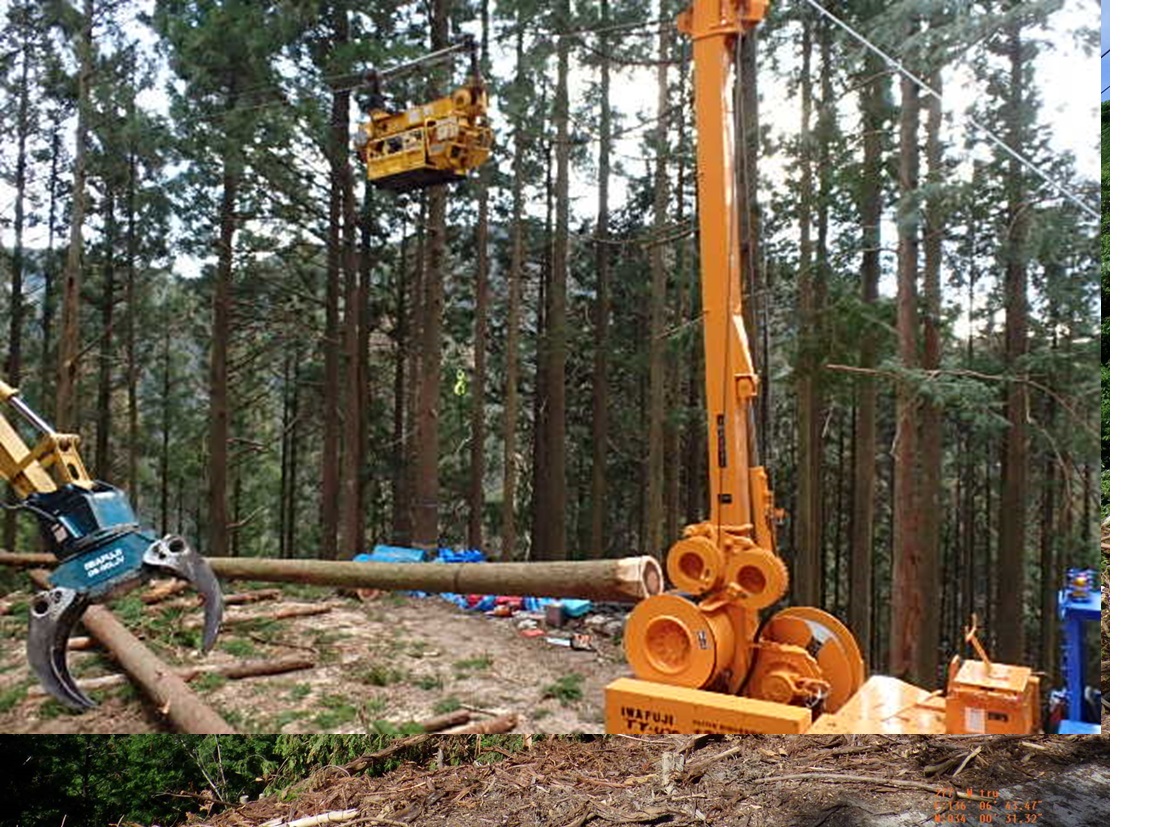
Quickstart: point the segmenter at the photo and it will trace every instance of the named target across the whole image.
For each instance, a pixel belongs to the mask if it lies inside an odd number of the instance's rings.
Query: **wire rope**
[[[906,77],[924,92],[944,103],[942,94],[928,85],[896,59],[873,43],[869,39],[814,0],[802,0],[848,33],[868,49],[883,59],[889,67]],[[1040,177],[1053,188],[1094,218],[1100,219],[1100,212],[1083,200],[1003,141],[990,129],[969,115],[964,115],[964,120],[983,134],[996,145]],[[954,115],[949,108],[943,113],[951,119]]]

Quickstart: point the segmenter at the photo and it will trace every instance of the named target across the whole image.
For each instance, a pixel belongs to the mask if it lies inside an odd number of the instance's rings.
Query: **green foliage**
[[[485,654],[480,656],[458,660],[453,663],[453,668],[460,672],[475,671],[481,671],[489,669],[492,665],[493,660],[490,655]]]
[[[223,651],[236,657],[247,658],[254,656],[257,652],[256,646],[250,641],[245,638],[226,638],[218,642],[217,646]]]
[[[220,688],[228,683],[228,679],[221,675],[216,673],[206,673],[196,677],[191,681],[191,685],[197,693],[206,694]]]
[[[306,683],[298,683],[293,686],[288,694],[292,701],[298,701],[303,699],[311,693],[312,687]]]
[[[407,671],[393,666],[378,664],[373,664],[362,673],[362,680],[366,683],[376,686],[386,687],[394,684],[406,682],[410,676]]]
[[[434,704],[433,709],[436,714],[446,714],[456,711],[462,707],[462,702],[455,696],[447,696],[439,700]]]
[[[544,698],[555,698],[564,706],[570,706],[582,700],[584,696],[583,684],[584,680],[584,675],[577,673],[570,673],[562,676],[554,683],[546,687],[544,691]]]
[[[340,695],[328,694],[321,697],[317,704],[323,709],[315,715],[313,719],[318,727],[325,730],[333,729],[358,719],[358,708],[346,698]]]
[[[418,722],[406,722],[398,725],[388,721],[382,720],[372,721],[370,728],[372,733],[389,737],[404,737],[410,735],[419,734],[425,731]]]

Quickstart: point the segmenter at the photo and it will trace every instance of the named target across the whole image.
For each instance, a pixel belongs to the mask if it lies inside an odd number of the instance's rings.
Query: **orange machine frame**
[[[761,620],[760,613],[786,596],[788,571],[777,551],[775,525],[783,514],[776,508],[767,470],[753,461],[751,406],[759,391],[742,314],[741,260],[736,200],[731,92],[735,41],[765,17],[767,0],[697,0],[677,18],[679,30],[693,39],[696,115],[698,126],[698,201],[708,429],[710,512],[708,521],[688,526],[665,560],[669,579],[682,594],[658,594],[640,603],[629,618],[623,644],[635,677],[618,679],[605,688],[605,720],[608,733],[717,732],[777,733],[828,732],[945,732],[965,732],[965,722],[996,722],[1027,732],[1035,728],[1035,677],[1020,667],[977,670],[971,661],[953,670],[948,699],[890,677],[868,679],[855,637],[834,617],[813,607],[790,607]],[[1004,683],[1004,669],[1021,670]]]

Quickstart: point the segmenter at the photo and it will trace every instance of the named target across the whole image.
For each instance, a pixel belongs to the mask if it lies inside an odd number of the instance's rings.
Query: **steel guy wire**
[[[889,67],[906,77],[924,92],[939,100],[941,104],[945,103],[942,94],[928,85],[893,57],[881,49],[854,28],[830,12],[814,0],[802,0],[852,36],[868,49],[883,59]],[[1101,217],[1099,211],[1070,191],[1063,185],[1008,145],[987,127],[969,115],[963,115],[965,120],[983,134],[997,146],[1038,175],[1048,184],[1098,221]],[[950,119],[954,116],[951,110],[945,109],[945,113]]]

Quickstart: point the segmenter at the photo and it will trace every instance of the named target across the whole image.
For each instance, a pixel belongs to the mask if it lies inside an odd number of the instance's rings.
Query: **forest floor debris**
[[[413,740],[410,750],[396,754],[405,762],[372,779],[338,767],[325,767],[290,789],[205,818],[204,812],[188,814],[188,823],[208,827],[247,827],[357,810],[345,825],[407,825],[595,827],[612,824],[729,825],[736,827],[890,827],[938,823],[936,814],[953,814],[952,823],[977,823],[980,812],[995,814],[994,824],[1008,824],[1007,813],[1050,827],[1075,827],[1108,821],[1109,741],[1099,736],[976,737],[878,736],[833,737],[731,736],[705,742],[683,755],[693,736],[634,737],[624,736],[545,739],[515,750],[485,748],[483,739],[435,736]],[[931,778],[924,770],[954,753],[974,756],[954,778]],[[682,769],[669,772],[669,756],[682,758]],[[844,745],[874,747],[869,750],[845,750]]]
[[[517,716],[516,732],[602,732],[603,687],[628,669],[618,640],[624,610],[611,607],[590,616],[589,648],[550,645],[544,636],[524,637],[523,618],[496,618],[465,611],[445,601],[385,594],[367,603],[322,587],[289,586],[280,601],[228,607],[217,648],[206,657],[197,654],[200,607],[182,598],[146,602],[130,595],[112,606],[115,614],[174,668],[215,667],[304,656],[316,662],[305,672],[234,680],[209,672],[191,678],[191,686],[236,729],[243,732],[370,732],[390,734],[421,730],[416,723],[463,708],[472,712],[472,723]],[[135,687],[127,684],[95,693],[100,708],[79,714],[30,691],[33,685],[24,650],[28,593],[12,593],[5,598],[13,610],[0,618],[0,731],[17,733],[166,732],[164,723],[147,711]],[[120,672],[105,654],[96,649],[68,653],[72,675],[84,679]],[[549,628],[546,635],[570,640],[586,628],[583,618],[562,629]]]

